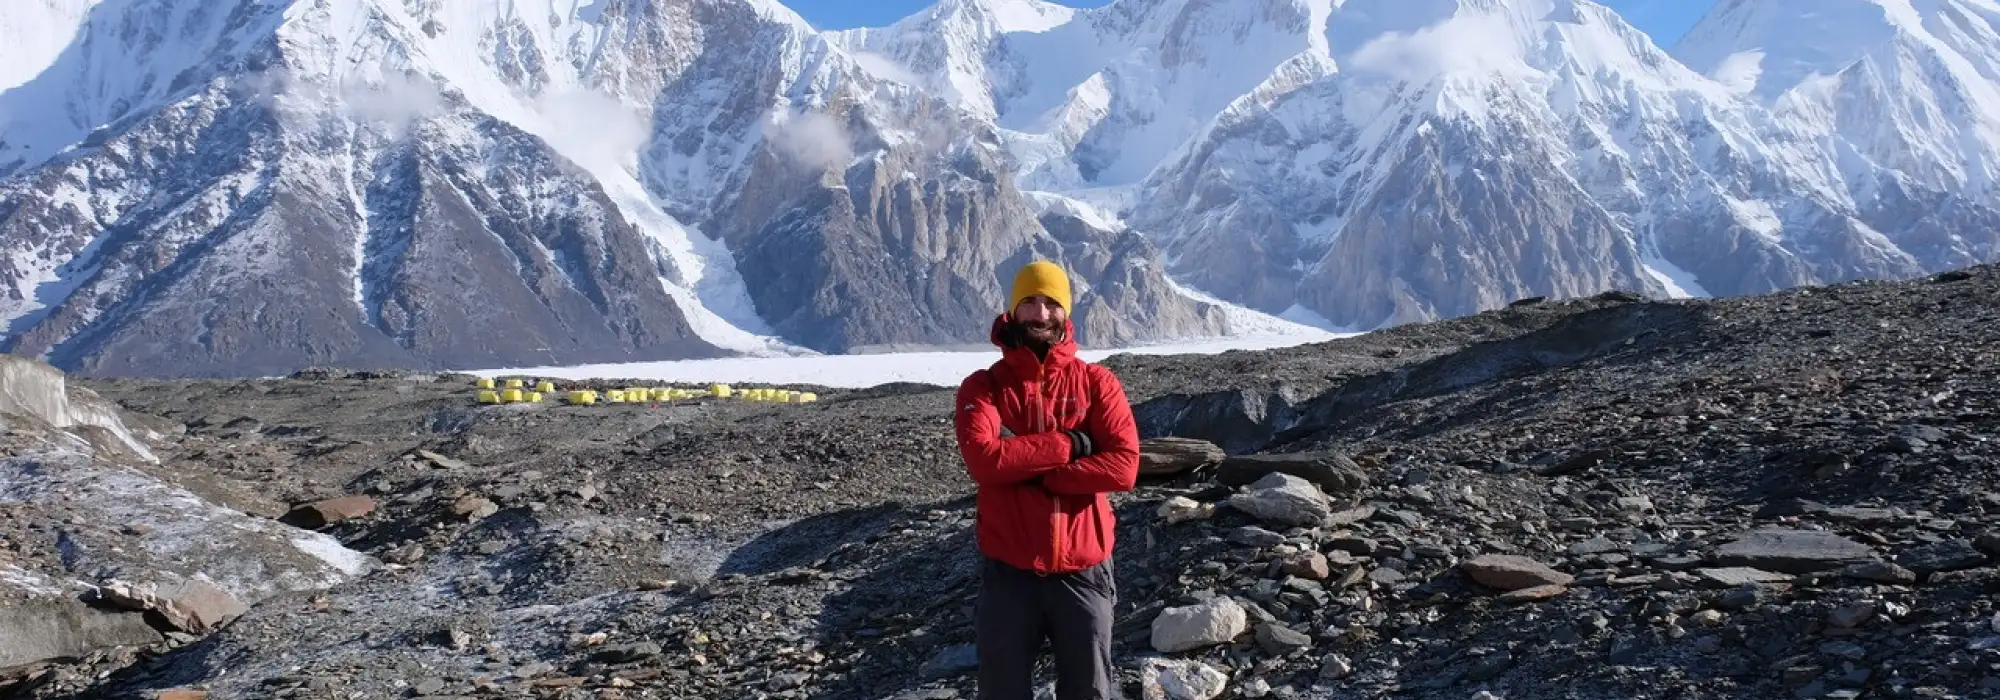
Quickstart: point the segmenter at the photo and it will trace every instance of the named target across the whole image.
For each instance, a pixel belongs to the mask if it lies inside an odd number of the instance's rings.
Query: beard
[[[1031,322],[1022,320],[1014,320],[1011,325],[1012,336],[1018,342],[1029,347],[1041,350],[1045,350],[1062,339],[1064,330],[1062,324],[1058,321]]]

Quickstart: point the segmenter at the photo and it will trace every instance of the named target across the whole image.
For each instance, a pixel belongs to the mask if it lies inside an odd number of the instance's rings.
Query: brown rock
[[[454,470],[463,470],[469,468],[465,462],[430,451],[420,449],[414,454],[439,468]]]
[[[486,498],[474,495],[467,495],[458,499],[453,506],[453,512],[457,515],[474,520],[482,519],[498,512],[498,506]]]
[[[1140,475],[1145,476],[1159,476],[1180,474],[1196,469],[1221,463],[1228,456],[1219,446],[1205,440],[1177,437],[1162,437],[1140,441]]]
[[[1569,589],[1565,586],[1559,585],[1544,585],[1520,589],[1501,594],[1497,598],[1500,602],[1509,603],[1522,603],[1539,601],[1551,599],[1567,593]]]
[[[135,584],[114,580],[97,589],[100,599],[114,606],[140,612],[156,611],[175,629],[194,634],[206,634],[247,611],[246,607],[229,593],[197,578],[164,586],[152,584]]]
[[[154,696],[154,700],[206,700],[209,695],[207,691],[184,689],[164,690]]]
[[[279,520],[284,523],[306,529],[318,529],[334,523],[367,516],[375,509],[375,502],[371,498],[364,496],[349,496],[297,506]]]
[[[1283,565],[1282,569],[1287,574],[1301,578],[1318,581],[1327,579],[1331,574],[1331,570],[1327,556],[1317,552],[1305,552],[1288,559]]]
[[[1541,586],[1566,586],[1574,581],[1573,576],[1555,570],[1530,558],[1516,555],[1487,554],[1462,562],[1460,566],[1473,580],[1483,585],[1505,591],[1514,591]]]

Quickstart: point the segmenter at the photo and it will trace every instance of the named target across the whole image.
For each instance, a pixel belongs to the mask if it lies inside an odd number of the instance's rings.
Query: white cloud
[[[1761,76],[1764,54],[1762,50],[1753,49],[1732,54],[1719,63],[1713,70],[1710,77],[1737,93],[1746,95],[1755,89]]]
[[[336,88],[317,81],[303,80],[285,68],[273,68],[244,77],[235,89],[238,93],[273,110],[288,129],[310,129],[323,117],[331,115],[381,127],[392,137],[402,134],[417,122],[445,112],[450,107],[441,89],[427,76],[409,73],[386,73],[374,82],[359,80],[341,82]]]
[[[343,114],[356,120],[385,126],[392,134],[402,134],[414,123],[443,112],[447,105],[442,92],[435,83],[425,76],[403,73],[387,73],[378,84],[358,83],[343,83],[339,95],[339,105]]]
[[[541,133],[556,149],[590,169],[630,169],[652,133],[645,114],[602,92],[580,89],[541,94],[535,106],[544,123]]]
[[[926,83],[921,77],[893,59],[879,53],[862,51],[853,54],[855,61],[865,70],[878,77],[912,86],[921,87]]]
[[[844,169],[854,158],[850,138],[838,122],[823,112],[807,112],[789,116],[774,114],[772,120],[765,122],[764,136],[778,155],[795,167],[817,170],[832,168]]]
[[[1444,21],[1409,33],[1391,32],[1365,43],[1347,59],[1347,65],[1355,70],[1383,74],[1411,82],[1424,81],[1442,75],[1485,72],[1520,62],[1520,50],[1516,29],[1508,25],[1506,13],[1482,14],[1467,13],[1454,16]]]

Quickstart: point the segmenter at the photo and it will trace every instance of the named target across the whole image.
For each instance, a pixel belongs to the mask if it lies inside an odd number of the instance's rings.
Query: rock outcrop
[[[258,602],[285,593],[324,589],[366,573],[371,559],[334,539],[220,506],[170,480],[177,467],[158,453],[173,444],[172,436],[126,425],[128,415],[143,425],[157,422],[130,414],[46,364],[11,355],[0,355],[0,540],[0,669],[81,657],[109,648],[145,646],[162,642],[167,631],[200,635],[214,632]]]

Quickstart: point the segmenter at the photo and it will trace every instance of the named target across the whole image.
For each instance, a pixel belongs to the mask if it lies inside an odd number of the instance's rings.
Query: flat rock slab
[[[464,470],[470,468],[467,463],[432,451],[420,449],[416,451],[417,456],[429,462],[439,468],[454,470]]]
[[[1969,540],[1956,539],[1910,547],[1895,555],[1895,563],[1921,575],[1944,571],[1955,571],[1983,566],[1989,558]]]
[[[1370,481],[1365,471],[1348,457],[1336,452],[1233,456],[1222,460],[1216,478],[1220,483],[1239,487],[1254,483],[1273,473],[1287,474],[1311,482],[1329,495],[1348,495],[1368,486]]]
[[[64,658],[80,657],[101,648],[119,646],[145,646],[163,641],[162,635],[151,627],[140,614],[95,609],[68,598],[38,597],[0,607],[0,669]],[[0,580],[0,587],[11,585]]]
[[[1904,514],[1896,510],[1881,508],[1857,507],[1837,507],[1828,509],[1822,514],[1826,519],[1838,522],[1869,524],[1876,524],[1890,522],[1903,518]]]
[[[1712,561],[1722,567],[1745,567],[1783,573],[1800,574],[1838,569],[1874,558],[1874,551],[1869,547],[1831,532],[1774,528],[1749,531],[1718,548]]]
[[[1520,589],[1501,594],[1496,599],[1504,603],[1523,603],[1534,602],[1552,599],[1565,594],[1569,591],[1568,587],[1560,585],[1544,585]]]
[[[1144,440],[1140,442],[1140,466],[1139,473],[1143,476],[1163,476],[1179,474],[1206,466],[1219,464],[1228,457],[1222,448],[1209,441],[1178,437],[1163,437]]]
[[[279,520],[284,523],[305,529],[316,530],[331,524],[357,518],[365,517],[374,511],[375,503],[371,498],[364,496],[346,496],[297,506]]]
[[[1734,587],[1750,584],[1763,584],[1786,583],[1793,581],[1795,577],[1791,575],[1747,567],[1701,568],[1695,572],[1704,580],[1722,587]]]
[[[1841,574],[1853,579],[1900,585],[1912,584],[1918,581],[1918,575],[1909,569],[1887,561],[1869,561],[1848,566],[1841,570]]]
[[[1546,586],[1567,586],[1575,581],[1573,576],[1553,569],[1531,558],[1515,555],[1488,554],[1464,561],[1459,565],[1474,581],[1488,587],[1510,592]]]

